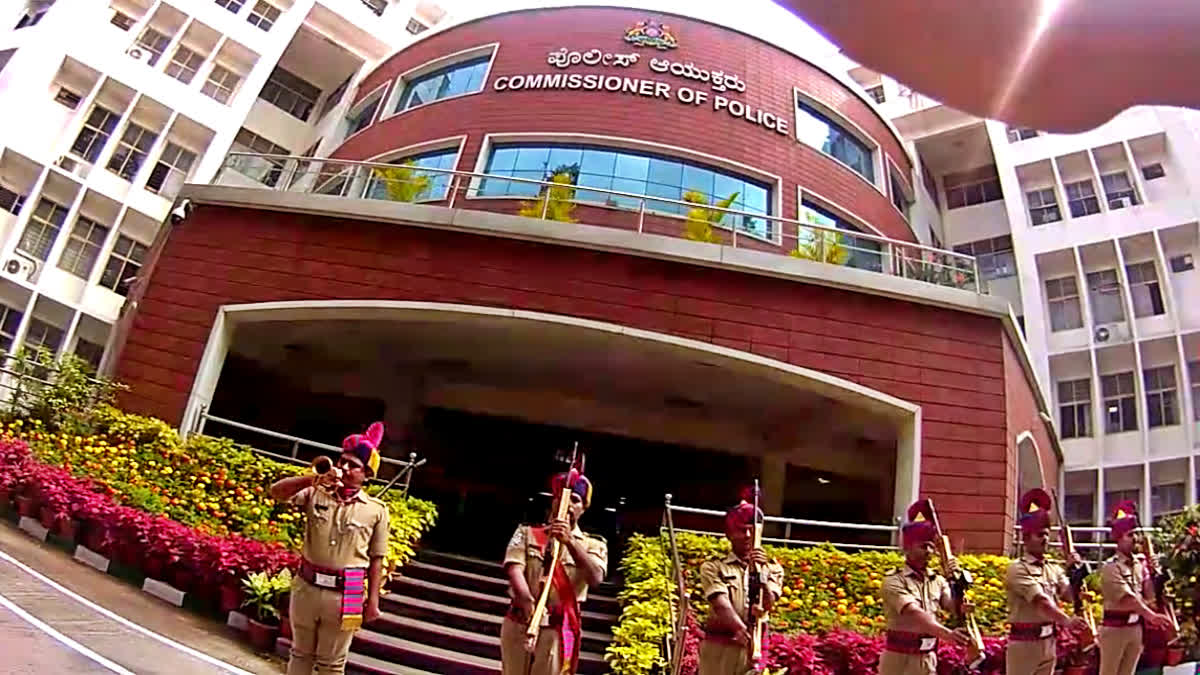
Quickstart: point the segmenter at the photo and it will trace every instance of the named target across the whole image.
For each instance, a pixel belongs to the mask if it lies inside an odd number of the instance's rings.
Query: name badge
[[[326,588],[332,588],[336,589],[337,585],[337,576],[325,574],[317,572],[319,573],[315,573],[315,585]]]
[[[1052,636],[1054,632],[1053,624],[1047,624],[1042,626],[1040,630],[1039,637],[1046,638]]]
[[[1127,620],[1127,624],[1135,624],[1139,622],[1140,616],[1135,613],[1130,613],[1130,614]]]
[[[933,637],[923,637],[921,640],[919,650],[923,652],[933,651],[936,647],[937,643],[937,639]]]

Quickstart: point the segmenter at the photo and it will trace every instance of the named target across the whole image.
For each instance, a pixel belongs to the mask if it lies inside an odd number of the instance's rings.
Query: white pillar
[[[1098,199],[1101,212],[1105,212],[1109,211],[1107,196],[1104,188],[1099,170],[1092,151],[1089,148],[1086,152],[1093,175],[1095,187],[1095,192]]]
[[[1137,194],[1139,203],[1143,204],[1147,202],[1147,193],[1144,180],[1140,170],[1136,163],[1130,146],[1127,140],[1121,140],[1122,147],[1131,175],[1131,184],[1135,187]]]

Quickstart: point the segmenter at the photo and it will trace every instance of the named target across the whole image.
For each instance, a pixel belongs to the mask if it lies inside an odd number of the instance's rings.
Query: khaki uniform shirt
[[[1062,568],[1054,563],[1039,561],[1031,555],[1026,554],[1008,566],[1005,582],[1009,612],[1007,620],[1011,623],[1050,623],[1033,601],[1041,594],[1056,604],[1061,584],[1066,583],[1066,575]]]
[[[721,561],[705,561],[701,567],[700,574],[700,586],[705,598],[710,600],[713,595],[723,594],[727,595],[734,611],[738,616],[747,617],[749,609],[747,599],[749,588],[749,565],[731,552]],[[772,561],[767,564],[767,579],[766,590],[777,598],[781,595],[784,573],[782,566],[778,562]]]
[[[291,503],[304,508],[307,514],[301,555],[315,565],[331,569],[366,568],[374,557],[386,557],[388,550],[389,528],[389,513],[386,504],[360,490],[350,501],[344,502],[326,492],[309,486],[292,497]]]
[[[931,573],[922,574],[906,565],[885,577],[881,590],[887,629],[905,632],[922,633],[924,629],[920,627],[916,619],[902,613],[911,604],[916,604],[919,609],[935,614],[940,609],[943,596],[949,597],[950,585],[942,576]]]
[[[521,564],[525,566],[525,576],[531,592],[536,598],[540,590],[540,585],[543,573],[543,552],[530,532],[531,526],[521,525],[514,533],[507,547],[504,564]],[[590,558],[599,565],[602,571],[602,576],[607,574],[607,543],[603,538],[584,534],[577,525],[570,536],[578,542]],[[561,557],[565,571],[575,590],[577,600],[580,604],[586,600],[588,587],[586,576],[574,559],[569,548],[563,545]],[[559,603],[556,591],[552,585],[547,603],[547,607],[557,607]],[[547,534],[547,543],[550,538]]]
[[[1145,571],[1143,563],[1136,559],[1127,557],[1119,553],[1105,564],[1101,571],[1101,587],[1104,610],[1126,611],[1120,605],[1127,597],[1132,596],[1145,599],[1145,594],[1143,586]]]

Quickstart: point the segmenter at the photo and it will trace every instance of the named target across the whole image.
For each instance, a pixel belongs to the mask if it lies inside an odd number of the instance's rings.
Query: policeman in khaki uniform
[[[1033,489],[1024,494],[1019,503],[1021,533],[1024,550],[1022,557],[1009,565],[1006,576],[1007,601],[1009,610],[1008,621],[1011,625],[1006,657],[1007,675],[1052,675],[1056,666],[1055,625],[1067,626],[1083,634],[1085,640],[1094,639],[1083,617],[1072,617],[1061,611],[1056,600],[1069,598],[1071,594],[1070,582],[1062,567],[1044,560],[1049,541],[1051,496],[1042,489]],[[1079,564],[1078,553],[1067,564]]]
[[[581,475],[571,488],[568,520],[554,520],[544,527],[519,526],[508,543],[504,561],[512,603],[502,623],[501,632],[502,675],[556,675],[575,672],[582,636],[571,628],[579,625],[579,607],[586,600],[588,588],[602,582],[607,572],[607,543],[602,537],[584,534],[577,522],[591,502],[592,486],[589,479]],[[543,621],[535,645],[526,640],[528,624],[541,587],[546,546],[550,538],[558,540],[564,548],[560,558],[565,577],[551,578],[551,588]],[[556,513],[557,501],[567,479],[567,474],[558,474],[551,481],[551,491],[556,497],[550,513]],[[568,583],[577,602],[561,602],[561,593]]]
[[[781,596],[784,572],[780,563],[768,559],[763,549],[752,549],[755,522],[763,515],[752,503],[744,500],[727,512],[725,519],[725,534],[731,545],[731,552],[721,561],[706,561],[700,569],[700,586],[705,598],[711,603],[712,611],[705,627],[705,637],[699,648],[699,675],[743,675],[751,668],[749,648],[751,627],[748,598],[749,590],[749,562],[766,567],[767,575],[764,607],[756,610],[756,617],[769,612],[772,604]]]
[[[272,485],[269,491],[273,498],[303,507],[306,517],[301,566],[290,592],[290,617],[293,635],[287,675],[313,675],[339,675],[344,673],[347,656],[354,633],[364,621],[370,622],[379,616],[379,597],[389,536],[388,511],[383,502],[367,495],[361,488],[365,480],[376,473],[380,462],[378,447],[383,435],[383,425],[375,422],[364,435],[354,434],[344,440],[342,453],[335,465],[341,472],[285,478]]]
[[[935,552],[934,543],[936,532],[931,517],[922,510],[928,503],[926,499],[909,507],[910,520],[901,527],[901,542],[905,557],[905,565],[886,576],[881,589],[886,625],[885,650],[881,655],[878,670],[879,675],[935,675],[937,671],[936,649],[939,639],[966,646],[971,640],[964,632],[946,627],[937,620],[937,610],[955,611],[955,605],[950,586],[946,579],[928,568],[928,562]]]
[[[1102,625],[1099,629],[1100,675],[1132,675],[1135,671],[1143,646],[1142,626],[1144,622],[1166,630],[1170,624],[1168,617],[1154,611],[1151,606],[1155,603],[1153,585],[1145,582],[1146,567],[1135,555],[1135,531],[1138,527],[1136,504],[1127,500],[1117,506],[1110,524],[1110,534],[1117,547],[1117,555],[1104,564],[1101,573],[1101,585],[1104,609]]]

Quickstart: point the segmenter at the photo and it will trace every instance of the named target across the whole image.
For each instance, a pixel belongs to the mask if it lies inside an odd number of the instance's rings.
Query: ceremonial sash
[[[563,551],[557,564],[550,576],[552,587],[558,596],[559,606],[557,613],[561,613],[562,619],[558,627],[559,638],[562,649],[562,675],[572,675],[576,672],[581,644],[581,616],[573,584],[567,574],[561,556],[568,555],[568,551]],[[543,564],[545,564],[548,536],[544,527],[529,527],[534,542],[543,553]]]

